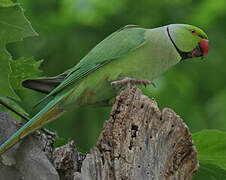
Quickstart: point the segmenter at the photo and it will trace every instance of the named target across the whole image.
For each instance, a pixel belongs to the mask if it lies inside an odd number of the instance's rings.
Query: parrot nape
[[[169,68],[183,60],[195,57],[203,57],[208,54],[209,48],[208,37],[201,29],[191,25],[183,24],[173,24],[165,26],[151,29],[140,28],[134,25],[129,25],[122,28],[113,33],[94,47],[77,65],[65,72],[55,77],[34,79],[24,81],[23,86],[40,92],[47,93],[47,96],[40,101],[42,102],[51,96],[54,98],[32,118],[5,142],[0,147],[0,154],[4,152],[11,146],[30,133],[42,127],[42,126],[63,114],[69,105],[79,106],[97,104],[106,104],[116,96],[117,92],[114,85],[124,85],[128,83],[141,84],[148,84]]]

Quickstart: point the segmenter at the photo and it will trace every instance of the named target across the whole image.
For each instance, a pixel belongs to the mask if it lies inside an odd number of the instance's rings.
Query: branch
[[[172,110],[168,108],[164,108],[161,113],[158,107],[156,101],[143,95],[139,89],[134,87],[124,89],[117,97],[114,105],[113,105],[110,119],[105,122],[104,127],[97,142],[96,146],[91,149],[89,154],[85,155],[78,152],[74,145],[73,141],[59,148],[53,149],[52,145],[54,140],[39,133],[33,134],[21,141],[20,145],[15,146],[1,156],[0,171],[0,176],[7,177],[9,173],[14,174],[18,174],[26,178],[37,180],[34,175],[38,173],[44,179],[55,179],[70,180],[115,179],[119,180],[124,179],[140,179],[144,180],[149,179],[168,179],[176,180],[185,179],[192,179],[194,173],[198,168],[197,152],[193,144],[192,138],[188,128],[180,117]],[[10,122],[9,114],[2,122],[6,113],[0,113],[0,135],[4,140],[1,139],[1,143],[15,130]],[[2,156],[7,156],[12,159],[12,152],[15,159],[15,171],[9,172],[9,167]],[[33,167],[26,170],[21,167]],[[30,160],[36,157],[35,163]],[[32,151],[32,158],[28,155]],[[26,174],[33,174],[32,178]],[[46,141],[49,146],[45,147]],[[51,174],[53,177],[46,177]]]

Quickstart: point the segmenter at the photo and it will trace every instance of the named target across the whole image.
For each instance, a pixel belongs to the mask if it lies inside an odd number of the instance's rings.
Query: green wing
[[[76,66],[71,69],[61,84],[54,89],[45,97],[40,101],[37,105],[39,104],[52,95],[57,93],[66,87],[86,76],[90,73],[98,69],[108,63],[114,60],[118,59],[137,48],[145,44],[145,35],[146,29],[140,28],[136,26],[132,25],[129,25],[124,27],[113,33],[101,42],[90,51]]]

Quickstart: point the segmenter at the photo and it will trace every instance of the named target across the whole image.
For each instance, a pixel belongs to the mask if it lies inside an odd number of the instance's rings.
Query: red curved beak
[[[208,40],[204,39],[202,39],[199,43],[199,45],[201,49],[203,52],[203,56],[207,56],[207,55],[209,51],[209,44]]]

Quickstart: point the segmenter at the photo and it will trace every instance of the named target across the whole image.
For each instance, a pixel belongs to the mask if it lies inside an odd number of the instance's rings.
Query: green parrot
[[[42,102],[51,96],[54,98],[32,118],[5,142],[0,147],[0,154],[4,152],[15,143],[30,133],[42,127],[47,123],[55,119],[64,113],[68,106],[72,105],[77,106],[102,104],[106,105],[117,95],[116,85],[122,86],[128,84],[151,84],[153,80],[172,66],[186,59],[196,57],[203,57],[208,54],[209,48],[208,37],[201,29],[191,25],[183,24],[173,24],[152,29],[146,29],[133,25],[129,25],[122,28],[113,33],[97,45],[76,65],[64,73],[54,77],[27,80],[23,82],[23,86],[48,94],[46,97],[39,102]]]

